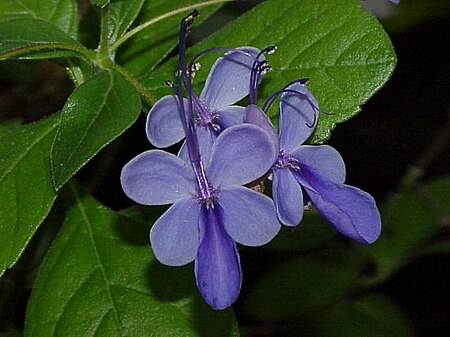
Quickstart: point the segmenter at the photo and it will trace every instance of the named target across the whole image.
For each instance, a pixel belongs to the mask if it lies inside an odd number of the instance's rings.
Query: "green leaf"
[[[92,3],[96,5],[101,7],[105,7],[110,1],[111,0],[91,0]]]
[[[2,0],[0,3],[0,21],[12,19],[23,19],[27,18],[34,19],[40,19],[50,23],[56,26],[73,38],[77,37],[77,0],[48,0],[44,1],[28,0]],[[25,26],[21,28],[26,28]]]
[[[386,296],[379,294],[370,294],[356,300],[343,300],[330,309],[305,317],[297,324],[299,332],[298,336],[307,337],[346,337],[350,336],[367,337],[378,337],[382,336],[397,337],[412,337],[413,333],[404,315],[398,307]]]
[[[58,116],[54,115],[37,122],[20,127],[8,133],[1,138],[0,148],[0,235],[2,242],[0,246],[0,275],[15,263],[37,228],[47,215],[56,197],[51,178],[49,157],[51,145],[59,122]]]
[[[203,49],[220,46],[235,47],[249,45],[261,48],[275,44],[278,48],[276,53],[267,57],[274,70],[264,78],[259,93],[260,103],[272,93],[292,80],[306,77],[310,78],[309,87],[318,99],[321,110],[332,114],[321,114],[318,125],[311,139],[312,143],[319,143],[329,138],[330,132],[336,124],[347,120],[359,112],[360,108],[387,80],[395,67],[396,59],[390,40],[376,19],[360,7],[360,0],[327,0],[323,1],[309,0],[287,2],[282,0],[269,0],[255,7],[197,45],[189,52],[193,56]],[[171,78],[176,66],[176,61],[172,60],[152,74],[143,83],[151,90],[158,90],[162,94],[170,93],[164,86],[164,79]],[[217,55],[208,55],[201,59],[203,71],[197,72],[196,83],[204,81],[209,69]],[[272,118],[276,117],[278,112],[276,103],[269,112]]]
[[[68,181],[70,177],[105,146],[113,140],[134,123],[140,113],[141,105],[140,96],[132,84],[121,75],[113,71],[105,70],[95,75],[74,90],[66,102],[61,115],[61,122],[52,148],[51,157],[52,174],[55,187],[58,189]]]
[[[255,285],[245,303],[244,311],[254,317],[265,320],[283,320],[292,319],[305,314],[321,310],[333,303],[347,292],[352,291],[359,282],[360,268],[358,259],[343,247],[334,246],[329,249],[300,257],[290,260],[272,270]]]
[[[31,296],[26,315],[25,336],[57,337],[119,336],[222,337],[239,336],[235,319],[231,309],[223,311],[213,311],[200,299],[196,289],[191,265],[183,267],[164,267],[154,257],[147,242],[150,223],[143,225],[103,207],[91,197],[81,192],[71,185],[71,207],[66,216],[62,229],[45,259]],[[145,244],[141,243],[143,237]]]
[[[0,122],[0,137],[9,132],[17,128],[22,124],[22,120],[19,118],[13,118]]]
[[[201,15],[196,20],[196,25],[204,20],[220,7],[220,5],[212,5],[204,6],[202,0],[182,0],[176,1],[154,0],[152,1],[146,1],[135,24],[142,24],[154,20],[160,20],[153,24],[147,28],[142,30],[127,42],[126,47],[119,51],[117,58],[117,62],[122,65],[129,71],[140,78],[144,78],[155,69],[155,68],[170,52],[178,44],[178,32],[180,20],[196,7],[201,11]],[[164,16],[184,8],[181,12],[164,18]],[[174,69],[172,69],[170,78],[172,77]],[[191,6],[194,4],[198,4],[198,6]]]
[[[0,45],[0,59],[11,57],[17,55],[22,55],[23,58],[44,58],[78,55],[78,51],[83,48],[79,43],[55,26],[45,21],[38,19],[20,18],[0,22],[0,41],[3,41]],[[33,54],[44,49],[45,55]]]
[[[145,0],[131,0],[127,1],[117,0],[112,0],[108,7],[108,26],[109,30],[108,39],[110,44],[116,41],[118,37],[122,36],[129,28],[136,18],[140,11]]]
[[[329,244],[336,233],[332,226],[315,211],[311,211],[309,212],[305,212],[301,223],[296,227],[291,227],[283,226],[279,234],[268,244],[262,247],[274,251],[287,252],[305,252]]]

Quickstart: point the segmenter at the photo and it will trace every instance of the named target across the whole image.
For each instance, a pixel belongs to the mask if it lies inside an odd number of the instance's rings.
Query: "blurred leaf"
[[[2,242],[0,246],[0,275],[15,263],[37,228],[47,215],[56,197],[51,178],[49,156],[51,146],[59,121],[59,116],[53,115],[38,122],[22,126],[8,133],[1,138],[0,148],[0,235]]]
[[[327,250],[315,252],[314,254],[293,259],[274,269],[260,279],[253,289],[245,303],[244,311],[248,314],[259,319],[270,320],[285,320],[292,319],[311,312],[319,311],[335,302],[348,291],[354,290],[359,281],[360,269],[358,261],[345,247],[335,246]]]
[[[22,121],[20,118],[13,118],[3,121],[0,122],[0,137],[1,137],[5,134],[17,128],[21,125]]]
[[[96,5],[101,7],[105,7],[110,1],[111,0],[91,0],[92,3]]]
[[[117,0],[113,0],[108,7],[108,24],[109,32],[108,37],[110,44],[116,41],[118,37],[122,36],[129,28],[136,18],[140,11],[145,0],[133,0],[129,1]]]
[[[46,58],[77,55],[76,49],[81,47],[78,41],[73,39],[65,33],[55,26],[45,21],[38,19],[20,18],[6,21],[0,22],[0,41],[3,41],[0,45],[0,59],[2,59],[17,55],[23,58]],[[42,51],[43,55],[39,55],[40,51],[34,51],[38,47],[42,47],[38,49],[50,49],[50,51],[46,50]]]
[[[197,45],[189,52],[193,55],[204,49],[221,46],[234,47],[249,45],[261,48],[275,44],[278,48],[276,53],[267,57],[274,70],[268,74],[262,83],[260,94],[262,100],[292,80],[305,77],[310,78],[309,86],[319,102],[321,110],[332,114],[322,114],[311,141],[316,144],[330,137],[330,131],[336,124],[347,120],[360,111],[360,106],[364,103],[385,83],[392,73],[396,63],[396,57],[390,41],[388,37],[376,19],[360,7],[360,0],[331,0],[321,1],[309,0],[295,1],[269,0],[255,7]],[[160,90],[161,95],[171,93],[164,86],[164,80],[172,77],[176,68],[175,60],[170,60],[143,82],[151,90]],[[203,69],[208,69],[217,55],[208,55],[201,59]],[[208,71],[199,71],[195,79],[197,83],[205,80]],[[273,119],[278,113],[276,103],[268,113]]]
[[[77,0],[48,0],[44,1],[30,0],[0,0],[0,21],[12,19],[40,19],[51,23],[59,28],[73,38],[77,37]],[[17,33],[20,33],[20,27]],[[23,29],[27,28],[25,25]]]
[[[180,19],[185,16],[194,9],[192,5],[198,3],[201,14],[196,20],[197,25],[204,20],[220,7],[220,5],[201,6],[204,0],[182,0],[176,1],[154,0],[145,2],[138,18],[136,24],[140,24],[157,19],[164,15],[181,8],[187,9],[176,15],[170,16],[159,21],[138,33],[126,43],[126,47],[119,51],[117,58],[117,62],[122,65],[129,71],[141,79],[146,77],[170,52],[178,44],[178,32]],[[170,69],[170,79],[173,75],[174,69]]]
[[[61,122],[52,149],[51,156],[52,174],[55,187],[58,189],[92,157],[134,123],[140,113],[141,103],[140,96],[132,84],[116,72],[103,71],[95,75],[78,87],[74,91],[68,99],[62,111]]]
[[[400,309],[386,296],[379,294],[371,294],[356,300],[349,299],[341,301],[330,310],[325,310],[320,313],[306,317],[298,324],[299,336],[306,337],[347,337],[351,336],[366,337],[379,337],[383,336],[396,337],[412,337],[413,333]]]
[[[268,244],[262,247],[269,250],[287,252],[304,252],[328,244],[333,237],[335,236],[336,232],[330,224],[325,220],[315,211],[304,212],[303,221],[296,227],[291,227],[283,226],[279,234]]]
[[[429,184],[414,191],[394,196],[383,208],[381,212],[382,216],[383,229],[380,238],[373,244],[369,246],[358,246],[357,248],[372,257],[376,264],[376,272],[373,276],[373,282],[379,282],[385,280],[400,268],[418,256],[422,255],[426,250],[426,245],[429,240],[439,235],[448,223],[444,220],[450,218],[450,201],[448,194],[450,183],[450,179],[446,178]]]
[[[148,245],[143,246],[127,239],[132,232],[139,242],[143,236],[148,240],[148,230],[151,224],[143,225],[107,209],[72,185],[70,185],[70,198],[72,202],[61,231],[49,252],[45,260],[31,296],[27,310],[25,336],[40,336],[44,337],[57,336],[73,337],[106,336],[120,336],[221,337],[238,336],[237,325],[231,309],[223,311],[214,311],[204,304],[197,294],[191,265],[179,268],[161,266],[155,259]]]

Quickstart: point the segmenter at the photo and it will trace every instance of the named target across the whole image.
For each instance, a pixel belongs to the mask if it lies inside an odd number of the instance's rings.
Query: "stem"
[[[100,61],[107,59],[109,57],[108,48],[108,6],[107,6],[101,9],[101,24],[100,41],[98,49]]]
[[[129,31],[117,40],[110,46],[110,50],[113,51],[115,50],[126,41],[133,36],[146,28],[160,21],[183,12],[194,9],[216,4],[234,1],[235,0],[209,0],[211,1],[206,1],[202,3],[199,3],[179,8],[156,17],[140,25]]]
[[[96,58],[96,53],[93,51],[88,49],[83,46],[80,46],[62,43],[47,43],[19,48],[2,53],[0,53],[0,59],[4,59],[21,54],[27,53],[29,52],[42,50],[49,49],[55,49],[68,50],[76,52],[84,56],[87,60],[91,62],[95,62]]]

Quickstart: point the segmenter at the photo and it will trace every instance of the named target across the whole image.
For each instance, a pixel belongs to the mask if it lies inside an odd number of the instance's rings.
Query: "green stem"
[[[0,54],[0,59],[4,59],[22,54],[28,53],[29,52],[42,50],[49,49],[57,49],[73,51],[78,53],[85,57],[85,58],[91,62],[95,61],[97,57],[95,52],[84,47],[85,46],[80,46],[62,43],[44,43],[46,44],[41,44],[24,47],[11,50]]]
[[[101,9],[101,24],[100,41],[98,49],[98,54],[100,62],[109,58],[108,41],[108,6],[107,6]]]
[[[220,3],[230,2],[235,0],[211,0],[191,5],[176,9],[172,11],[165,13],[150,20],[140,25],[129,31],[121,37],[114,42],[110,47],[112,52],[117,49],[117,48],[130,38],[144,29],[160,21],[183,12],[203,7]]]

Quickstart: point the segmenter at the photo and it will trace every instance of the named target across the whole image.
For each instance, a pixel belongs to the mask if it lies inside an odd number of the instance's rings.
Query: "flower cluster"
[[[156,257],[161,263],[172,266],[180,266],[193,261],[197,287],[207,303],[214,309],[222,309],[231,305],[238,296],[242,282],[241,265],[236,243],[248,246],[258,246],[266,244],[276,236],[282,224],[291,227],[301,222],[304,205],[311,202],[324,217],[341,233],[360,242],[371,243],[379,236],[381,226],[379,214],[372,196],[354,187],[345,185],[345,167],[342,159],[336,150],[326,145],[318,146],[302,145],[315,128],[320,114],[317,101],[306,86],[307,79],[293,81],[269,97],[261,108],[256,105],[258,84],[270,67],[264,55],[276,51],[273,45],[262,50],[252,47],[210,49],[199,54],[188,64],[185,58],[185,35],[198,12],[194,11],[180,22],[179,69],[175,75],[176,83],[168,82],[174,94],[162,98],[153,106],[147,117],[146,130],[149,141],[157,147],[164,148],[185,139],[177,156],[161,150],[149,150],[137,156],[124,166],[121,176],[122,189],[132,200],[145,205],[173,204],[155,223],[150,232],[150,242]],[[218,50],[227,51],[213,65],[201,94],[197,96],[192,88],[191,79],[200,67],[196,60],[205,53]],[[273,181],[272,198],[245,186],[264,179],[270,175]],[[277,135],[265,112],[280,97],[280,127]],[[247,95],[251,102],[246,108],[235,104]]]

